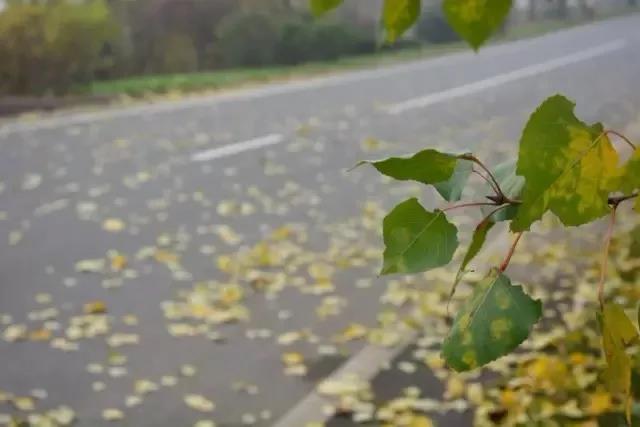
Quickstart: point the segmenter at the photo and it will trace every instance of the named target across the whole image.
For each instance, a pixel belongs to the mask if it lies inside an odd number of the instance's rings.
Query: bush
[[[101,0],[97,0],[84,3],[74,3],[58,2],[47,4],[38,3],[30,4],[11,3],[0,14],[0,89],[2,93],[21,94],[42,94],[47,92],[64,93],[75,83],[92,81],[94,72],[102,66],[102,51],[106,44],[118,32],[107,5]]]
[[[187,35],[178,33],[174,33],[166,36],[159,45],[159,49],[156,70],[161,73],[180,73],[193,72],[198,70],[198,54],[192,39]]]
[[[375,43],[372,37],[368,37],[360,30],[350,28],[337,22],[314,19],[305,15],[272,16],[259,12],[246,12],[232,15],[224,19],[217,32],[218,42],[215,51],[221,58],[222,62],[228,66],[256,66],[274,64],[292,65],[310,61],[333,60],[345,55],[371,52],[375,50]]]
[[[284,20],[280,26],[280,32],[276,50],[276,59],[278,63],[291,65],[300,63],[311,60],[313,56],[310,47],[313,43],[313,32],[312,27],[315,25],[313,21],[300,16],[296,16]]]
[[[324,22],[320,21],[313,27],[312,38],[310,49],[315,60],[334,60],[342,56],[352,54],[368,53],[375,50],[375,42],[360,31],[336,22]]]
[[[440,10],[435,8],[431,8],[424,11],[416,27],[416,34],[419,39],[427,42],[436,44],[453,42],[461,40],[460,38],[448,23]]]
[[[279,35],[278,27],[273,17],[263,12],[237,12],[229,15],[222,19],[216,33],[219,47],[218,51],[224,64],[228,66],[261,66],[274,63]]]

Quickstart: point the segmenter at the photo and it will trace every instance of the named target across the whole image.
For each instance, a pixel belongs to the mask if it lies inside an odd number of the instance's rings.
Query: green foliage
[[[521,193],[525,182],[524,178],[516,174],[516,161],[507,161],[495,167],[493,173],[504,195],[510,199],[518,201],[521,197]],[[491,215],[491,219],[496,222],[506,221],[514,218],[519,207],[515,205],[510,205]],[[484,207],[482,213],[489,214],[494,208],[492,207]]]
[[[383,267],[380,274],[405,273],[415,273],[424,271],[444,265],[451,261],[458,244],[456,227],[449,222],[442,211],[429,212],[423,208],[415,198],[411,198],[397,205],[385,218],[383,224],[383,233],[385,246]]]
[[[615,178],[612,179],[611,187],[612,191],[620,191],[628,194],[640,189],[640,149],[635,149],[630,159],[621,169],[617,171]],[[635,209],[640,212],[640,198],[636,200]]]
[[[368,163],[372,165],[380,172],[385,175],[398,180],[411,180],[427,184],[441,183],[447,181],[454,175],[458,162],[458,156],[440,152],[431,149],[427,149],[419,152],[410,157],[392,157],[387,159],[376,161],[363,161],[358,164]],[[448,184],[453,187],[461,181],[461,179],[456,182]],[[428,163],[429,167],[425,167]]]
[[[451,202],[460,200],[465,186],[472,172],[472,162],[462,159],[458,159],[452,175],[445,181],[435,183],[434,187],[444,199]]]
[[[512,285],[510,279],[494,268],[484,280],[477,284],[472,296],[459,312],[448,336],[444,342],[442,352],[447,364],[457,371],[470,370],[494,360],[514,349],[527,338],[532,327],[540,318],[542,313],[541,302],[526,295],[520,286]]]
[[[344,0],[310,0],[311,9],[314,14],[318,16],[323,14],[338,7]]]
[[[508,14],[511,8],[512,0],[444,0],[443,5],[443,9],[448,21],[458,34],[476,50],[497,30],[504,21]]]
[[[39,94],[51,91],[58,93],[66,91],[72,83],[93,80],[94,72],[102,67],[102,49],[116,37],[115,23],[107,6],[102,0],[95,0],[81,3],[56,2],[49,4],[36,3],[32,4],[9,4],[0,14],[0,89],[1,93],[22,94]]]
[[[279,37],[279,29],[273,16],[261,11],[240,11],[229,15],[222,19],[216,31],[219,51],[223,62],[229,66],[261,66],[274,63],[276,49]]]
[[[419,39],[427,42],[436,44],[441,43],[455,42],[460,40],[460,37],[447,21],[441,9],[434,7],[424,9],[416,25],[416,35]]]
[[[526,180],[518,212],[511,225],[512,230],[519,231],[526,230],[548,210],[556,214],[565,225],[581,225],[592,221],[605,215],[609,212],[608,200],[610,181],[615,175],[618,166],[618,155],[603,130],[602,124],[587,125],[576,118],[573,112],[574,104],[559,94],[546,100],[531,116],[522,134],[518,159],[517,173]]]
[[[384,0],[383,11],[383,20],[387,38],[388,41],[392,42],[396,40],[414,24],[420,15],[421,4],[421,0]]]
[[[198,69],[198,54],[193,41],[188,35],[180,33],[173,33],[167,35],[161,44],[162,48],[157,54],[158,56],[157,71],[164,73],[170,73],[193,72]]]
[[[458,270],[451,292],[452,296],[471,262],[479,253],[496,222],[511,221],[510,228],[519,233],[500,268],[493,268],[487,278],[477,285],[474,294],[460,309],[450,333],[443,346],[443,354],[449,366],[460,371],[479,367],[511,351],[524,340],[541,313],[540,302],[532,299],[503,275],[522,232],[548,211],[554,212],[565,225],[581,225],[595,220],[616,209],[624,201],[638,198],[638,152],[636,148],[627,163],[619,167],[617,153],[601,124],[587,125],[574,116],[574,103],[557,94],[544,101],[530,117],[521,137],[518,162],[507,161],[491,170],[472,154],[457,155],[426,149],[411,156],[364,162],[371,164],[382,174],[402,181],[411,180],[437,188],[447,201],[459,200],[473,167],[491,193],[481,202],[463,203],[432,212],[427,211],[414,198],[397,205],[383,222],[384,250],[382,273],[416,273],[447,264],[451,260],[457,243],[456,228],[445,218],[445,213],[457,208],[482,207],[484,217],[475,229],[468,249]],[[617,393],[629,394],[624,386],[628,381],[627,355],[619,349],[623,340],[610,333],[611,323],[623,334],[632,329],[622,323],[620,310],[606,307],[603,315],[604,347],[610,364],[612,389]],[[604,283],[601,279],[598,289],[602,304]],[[611,240],[611,227],[606,240]]]
[[[457,287],[466,271],[469,264],[481,250],[486,240],[488,234],[495,224],[490,218],[486,218],[475,228],[470,245],[469,246],[457,273],[450,294],[450,300],[454,294]]]

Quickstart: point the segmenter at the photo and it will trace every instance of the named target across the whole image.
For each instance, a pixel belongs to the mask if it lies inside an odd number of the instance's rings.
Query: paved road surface
[[[256,417],[256,425],[273,425],[313,390],[316,382],[336,369],[365,345],[361,339],[337,344],[333,338],[351,323],[374,326],[384,281],[375,279],[371,287],[358,280],[375,278],[375,251],[381,246],[362,211],[375,218],[368,200],[387,208],[413,190],[386,184],[365,167],[347,174],[343,171],[360,159],[436,146],[451,150],[467,148],[483,154],[514,153],[518,134],[529,112],[548,95],[560,92],[576,100],[579,116],[622,130],[640,116],[640,16],[634,15],[522,41],[486,48],[477,55],[469,52],[389,67],[208,97],[0,124],[0,309],[5,337],[0,343],[0,389],[21,396],[36,392],[39,411],[65,404],[76,410],[79,426],[187,426],[210,416],[187,406],[184,395],[202,395],[217,405],[211,417],[221,426],[240,426]],[[308,371],[306,376],[285,375],[281,354],[287,351],[303,354]],[[87,259],[108,259],[103,271],[78,273],[75,263]],[[241,313],[240,304],[250,313],[250,320],[217,325],[215,315]],[[226,273],[227,255],[252,250],[253,256],[244,256],[245,266]],[[276,341],[283,332],[309,330],[305,338],[284,347]],[[105,408],[118,408],[125,413],[123,421],[105,422],[101,414]],[[83,307],[91,301],[96,312],[104,302],[109,315],[83,315]],[[245,295],[237,305],[234,301],[233,283],[240,282]],[[277,229],[281,240],[254,246]],[[346,304],[335,316],[318,317],[318,305],[322,313]],[[143,403],[129,408],[135,387]],[[373,137],[384,142],[381,147],[361,142]],[[159,390],[144,394],[150,387],[143,379],[159,385]],[[240,392],[239,381],[256,386]],[[0,407],[0,413],[14,412],[8,403]],[[254,289],[246,282],[252,273]]]

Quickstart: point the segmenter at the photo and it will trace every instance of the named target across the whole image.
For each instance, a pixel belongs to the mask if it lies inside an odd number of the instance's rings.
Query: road
[[[518,135],[529,113],[546,97],[559,91],[576,101],[579,116],[640,137],[640,15],[631,15],[526,40],[487,47],[478,54],[467,52],[394,66],[160,103],[2,123],[0,129],[0,321],[2,325],[0,389],[15,396],[32,396],[36,413],[67,404],[75,411],[78,426],[192,426],[197,420],[214,419],[219,427],[287,425],[312,411],[300,405],[321,380],[368,346],[355,324],[375,327],[383,293],[393,280],[375,278],[381,244],[376,233],[381,212],[416,191],[414,185],[390,185],[368,168],[344,171],[361,159],[415,151],[426,146],[452,150],[469,149],[492,160],[516,152]],[[375,355],[370,376],[393,351]],[[0,403],[0,414],[16,413],[13,405]],[[431,193],[421,195],[428,206],[437,203]],[[440,393],[435,378],[432,392]]]

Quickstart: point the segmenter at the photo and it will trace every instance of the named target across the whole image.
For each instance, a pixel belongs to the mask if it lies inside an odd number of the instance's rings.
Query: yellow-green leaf
[[[421,0],[384,0],[383,13],[383,20],[387,38],[388,41],[393,42],[414,24],[419,16],[421,7]]]
[[[456,227],[448,221],[445,215],[442,211],[429,212],[423,208],[414,197],[399,204],[383,219],[383,235],[385,246],[381,274],[404,273],[415,273],[424,271],[444,265],[450,262],[458,244]]]
[[[525,178],[525,183],[521,203],[511,225],[513,232],[526,230],[547,211],[552,211],[566,226],[575,226],[590,222],[609,213],[608,198],[612,179],[617,175],[618,156],[608,137],[604,134],[602,124],[586,125],[574,115],[574,103],[559,94],[545,100],[531,116],[522,134],[516,173]]]
[[[631,359],[626,352],[626,347],[638,339],[638,331],[627,316],[622,307],[614,303],[608,303],[604,307],[602,312],[599,317],[599,320],[602,331],[602,340],[603,350],[607,363],[607,368],[605,376],[611,393],[624,395],[627,419],[630,420],[631,386]]]
[[[342,4],[343,0],[310,0],[310,6],[311,10],[314,15],[319,16],[332,10],[336,8]]]
[[[611,180],[612,184],[610,189],[614,192],[621,192],[625,194],[631,194],[640,188],[640,149],[636,149],[629,160],[625,163],[621,169],[619,169],[617,175]],[[635,203],[634,207],[636,211],[640,211],[640,198],[638,198]]]
[[[510,280],[497,269],[493,269],[476,287],[474,293],[457,315],[451,330],[444,342],[442,350],[443,356],[448,365],[457,371],[467,371],[484,365],[512,351],[527,338],[532,327],[539,319],[542,313],[541,301],[533,299],[524,293],[521,286],[513,285]]]
[[[444,0],[443,5],[443,10],[448,22],[456,32],[476,50],[497,30],[504,21],[508,14],[511,8],[512,0]]]

